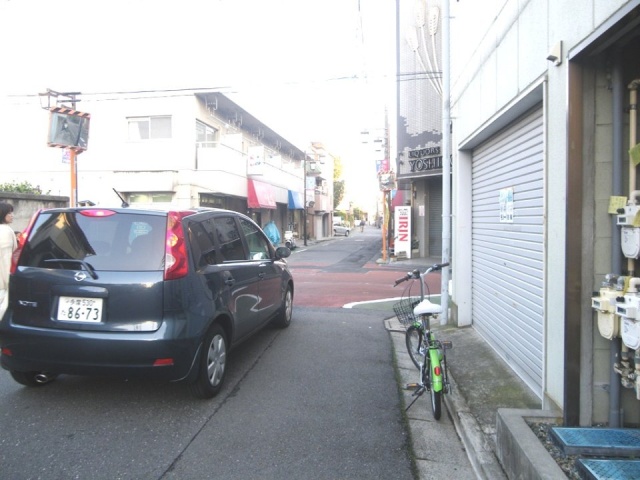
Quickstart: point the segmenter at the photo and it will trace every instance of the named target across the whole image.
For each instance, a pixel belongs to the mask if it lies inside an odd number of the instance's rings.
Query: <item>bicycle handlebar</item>
[[[411,272],[408,272],[405,276],[398,279],[394,281],[394,287],[401,283],[402,283],[411,279],[415,279],[419,278],[420,274],[419,269],[416,269]],[[450,265],[450,262],[445,262],[447,263],[435,264],[430,267],[425,271],[425,275],[433,271],[437,271],[441,269]]]
[[[415,271],[409,272],[403,277],[398,279],[394,281],[394,287],[401,283],[402,283],[410,279],[417,278],[418,278],[419,274],[420,273],[418,269],[413,270]]]

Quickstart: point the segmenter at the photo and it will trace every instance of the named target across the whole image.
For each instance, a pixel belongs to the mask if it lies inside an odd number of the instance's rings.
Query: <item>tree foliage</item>
[[[334,189],[333,190],[334,210],[340,204],[344,197],[345,191],[345,183],[343,179],[341,179],[343,170],[342,162],[341,157],[334,157],[333,184]]]
[[[344,197],[345,191],[345,184],[344,180],[334,180],[334,188],[333,192],[334,208],[338,206],[342,201]]]
[[[19,193],[32,194],[36,194],[40,195],[43,193],[40,187],[31,185],[30,183],[26,181],[19,183],[14,181],[9,183],[0,184],[0,191],[3,192]]]
[[[334,181],[340,180],[342,178],[343,168],[341,157],[334,157],[334,166],[333,177]]]

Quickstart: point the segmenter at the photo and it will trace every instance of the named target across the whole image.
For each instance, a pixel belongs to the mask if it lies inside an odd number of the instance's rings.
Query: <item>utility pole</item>
[[[305,150],[303,161],[303,219],[302,217],[303,225],[303,242],[304,246],[307,246],[307,197],[306,192],[307,188],[306,184],[307,178],[306,171],[307,171],[306,167],[307,163],[307,154]]]
[[[442,263],[449,263],[450,259],[451,229],[451,159],[452,155],[451,124],[450,83],[450,15],[449,0],[443,0],[442,27],[442,80],[443,86],[442,103],[442,119],[443,171],[442,180],[443,184],[442,239]],[[441,278],[441,302],[442,306],[441,325],[448,324],[449,296],[448,290],[449,278],[449,268],[443,268]]]

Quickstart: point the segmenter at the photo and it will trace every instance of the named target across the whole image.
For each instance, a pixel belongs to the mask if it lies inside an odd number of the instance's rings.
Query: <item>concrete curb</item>
[[[457,387],[455,380],[449,371],[449,379],[451,386],[451,392],[444,396],[445,403],[454,423],[457,432],[461,439],[474,470],[479,479],[488,480],[502,480],[507,478],[503,470],[490,445],[462,395]]]
[[[500,408],[497,413],[497,454],[510,478],[524,478],[534,480],[566,480],[567,477],[528,425],[527,420],[561,424],[561,417],[558,412],[538,410],[512,409]]]

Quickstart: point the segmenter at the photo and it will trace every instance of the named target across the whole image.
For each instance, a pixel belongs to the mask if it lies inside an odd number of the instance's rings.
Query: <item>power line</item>
[[[156,98],[153,95],[165,97],[172,96],[188,95],[199,92],[208,92],[215,91],[223,93],[237,93],[242,91],[244,87],[236,85],[225,85],[223,86],[200,87],[166,88],[139,90],[92,91],[88,92],[82,92],[82,95],[89,96],[112,95],[151,95],[150,97],[138,97],[141,98]],[[315,80],[305,81],[287,81],[267,84],[265,87],[277,85],[284,86],[298,86],[329,82],[352,81],[357,81],[362,80],[362,77],[356,74],[352,74]],[[32,94],[8,94],[7,98],[27,98],[40,96],[39,92]],[[388,75],[382,75],[374,77],[386,78]]]

